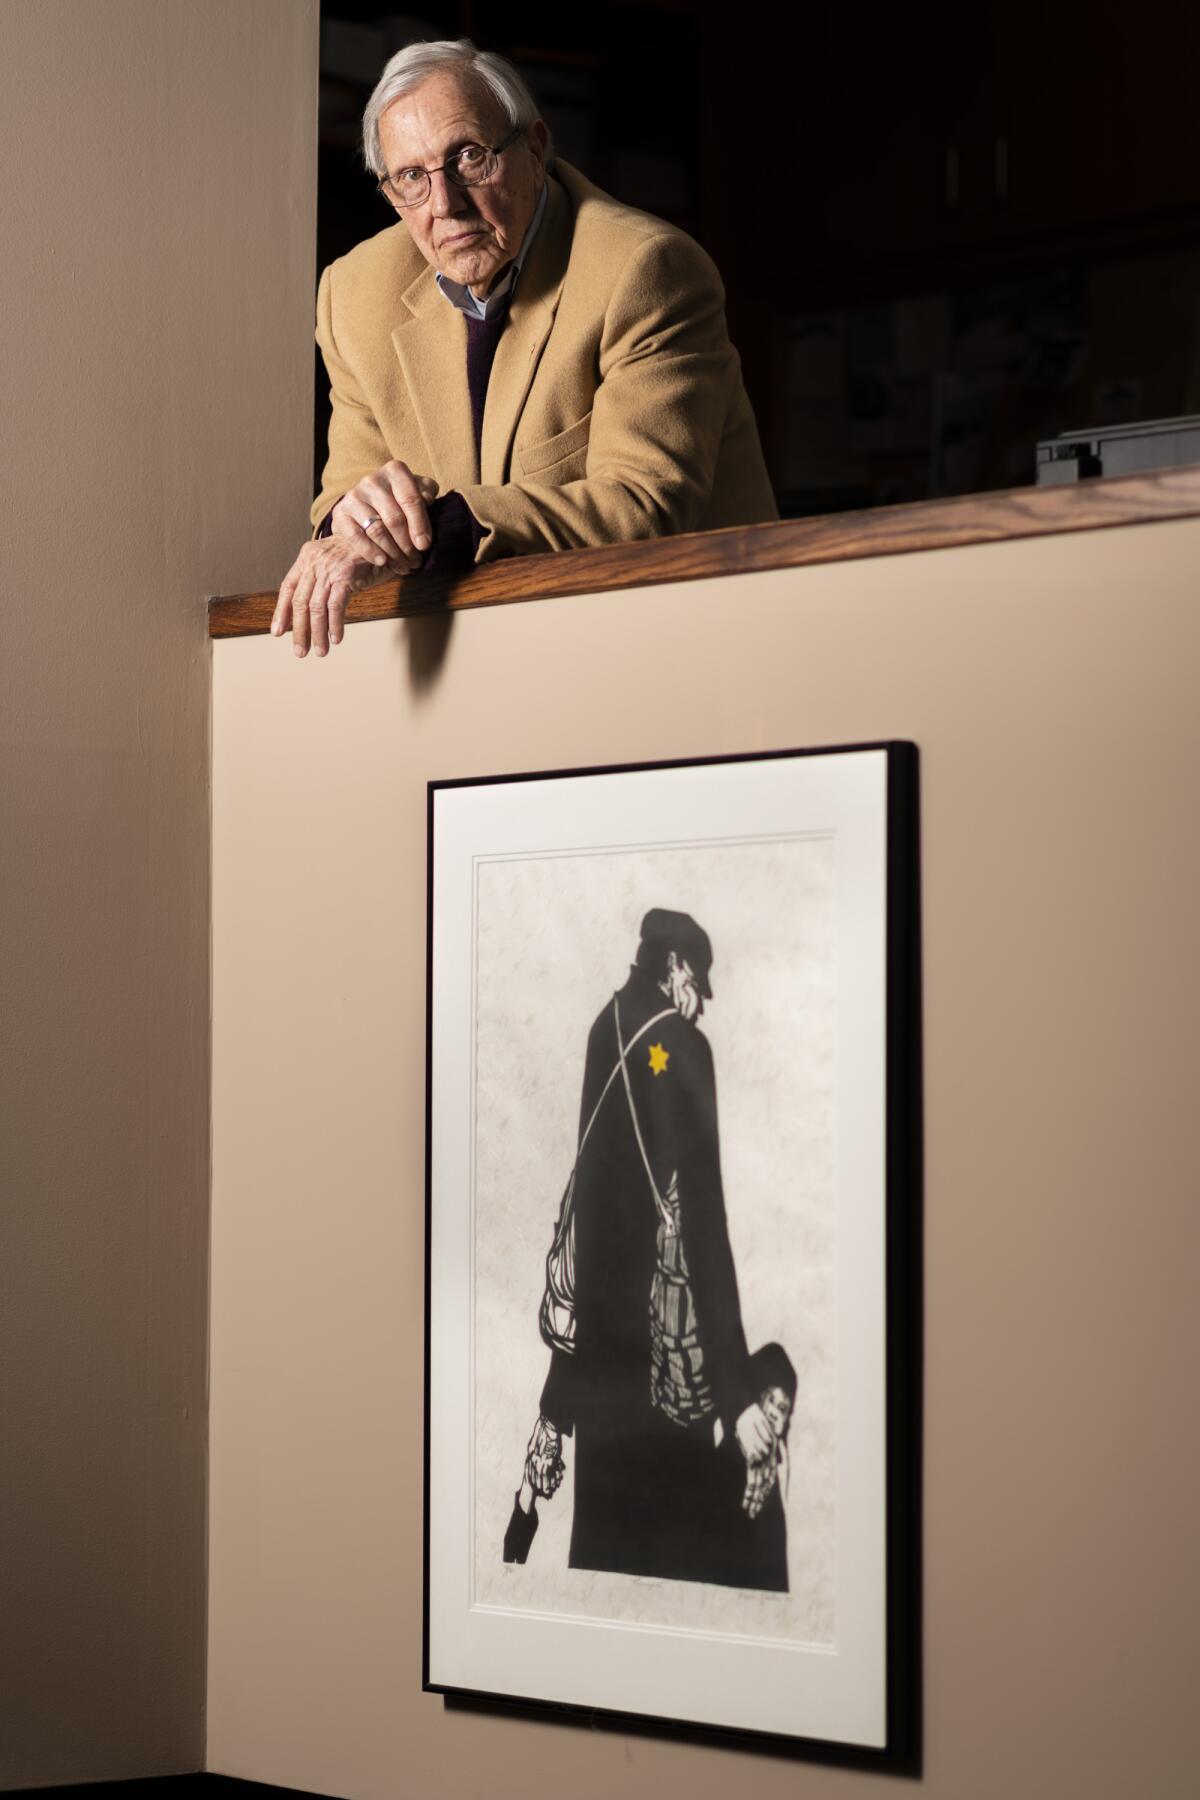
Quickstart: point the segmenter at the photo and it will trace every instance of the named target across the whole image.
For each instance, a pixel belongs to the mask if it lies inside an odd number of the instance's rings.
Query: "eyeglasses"
[[[486,183],[495,174],[500,154],[510,146],[526,127],[517,124],[499,144],[490,147],[474,143],[462,145],[451,160],[437,168],[429,169],[419,167],[403,168],[377,182],[378,191],[396,207],[409,208],[423,204],[431,190],[431,176],[442,172],[456,187],[469,188]]]

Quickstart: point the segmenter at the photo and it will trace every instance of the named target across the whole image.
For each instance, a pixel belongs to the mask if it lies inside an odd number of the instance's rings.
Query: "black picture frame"
[[[921,1000],[918,753],[910,742],[881,742],[521,773],[428,783],[428,953],[427,960],[425,1494],[422,1688],[443,1695],[447,1704],[744,1748],[897,1774],[918,1774],[921,1763],[921,1505],[922,1197]],[[501,1685],[456,1668],[437,1626],[447,1581],[438,1484],[447,1463],[444,1442],[462,1422],[447,1419],[435,1371],[440,1351],[464,1323],[449,1316],[462,1283],[445,1284],[438,1160],[439,1078],[445,1082],[446,1048],[439,1046],[440,970],[464,941],[461,917],[451,919],[445,896],[465,868],[460,844],[458,869],[443,867],[448,808],[465,796],[485,808],[500,794],[508,805],[557,783],[570,783],[576,797],[592,782],[690,772],[690,781],[704,783],[705,772],[794,768],[810,773],[818,762],[846,770],[864,767],[859,758],[881,771],[882,883],[877,899],[882,918],[883,1108],[882,1285],[884,1368],[880,1425],[884,1436],[880,1483],[886,1550],[879,1603],[884,1689],[875,1741],[867,1743],[816,1728],[795,1733],[731,1719],[683,1716],[669,1706],[606,1704],[593,1689],[586,1666],[563,1677],[569,1695]],[[526,1643],[541,1619],[521,1616],[517,1636]],[[591,1640],[605,1624],[590,1618]]]

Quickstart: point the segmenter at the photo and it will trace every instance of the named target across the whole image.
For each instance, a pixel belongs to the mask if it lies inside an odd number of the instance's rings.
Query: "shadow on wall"
[[[405,619],[401,623],[407,666],[409,699],[421,700],[429,694],[436,684],[448,655],[455,619],[454,612],[443,610]]]

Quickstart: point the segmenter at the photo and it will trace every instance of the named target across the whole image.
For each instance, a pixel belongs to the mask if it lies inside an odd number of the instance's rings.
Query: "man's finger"
[[[291,597],[293,652],[298,656],[305,656],[308,652],[310,636],[308,602],[314,580],[314,568],[306,564],[300,573]]]
[[[318,566],[308,604],[311,648],[317,656],[325,656],[328,650],[328,574],[324,568]]]
[[[404,513],[408,532],[414,548],[421,552],[428,550],[432,543],[432,535],[425,503],[414,483],[412,491],[406,495],[396,494]]]
[[[359,559],[377,567],[383,567],[402,558],[404,551],[389,529],[381,511],[373,506],[363,508],[361,521],[351,520],[352,528],[345,540]]]
[[[390,489],[379,501],[379,512],[382,524],[371,533],[373,537],[380,535],[385,527],[390,538],[399,548],[399,560],[403,568],[409,572],[419,567],[424,558],[424,548],[415,543],[412,522],[403,501]],[[421,505],[424,518],[424,509],[417,496],[417,503]]]
[[[382,522],[382,508],[392,506],[390,489],[376,477],[369,477],[353,489],[337,505],[334,511],[331,535],[350,550],[358,560],[382,568],[397,559],[400,549]]]
[[[420,480],[403,464],[392,464],[382,471],[396,503],[403,512],[405,533],[416,550],[423,553],[432,543],[432,535],[425,503],[422,494]],[[384,513],[393,536],[397,535],[396,525],[390,515]]]
[[[297,579],[298,564],[294,564],[285,576],[280,588],[276,607],[272,619],[270,628],[272,635],[281,635],[286,631],[291,620],[292,598]]]
[[[386,528],[389,540],[397,546],[390,559],[392,568],[402,573],[412,573],[424,559],[424,552],[415,548],[411,541],[408,523],[403,510],[389,500],[381,513],[381,525],[371,532],[372,537],[381,536]]]
[[[377,507],[364,501],[357,501],[353,506],[345,502],[336,514],[331,535],[359,560],[377,567],[383,567],[396,556],[396,548],[385,528],[380,524]]]
[[[367,477],[338,502],[333,515],[332,533],[352,548],[359,558],[381,567],[380,558],[400,572],[412,572],[420,566],[433,540],[427,507],[438,495],[439,483],[432,477],[415,475],[402,463],[393,463]]]
[[[425,505],[417,488],[416,475],[411,475],[403,463],[389,465],[360,483],[360,490],[371,502],[371,511],[380,517],[380,524],[371,527],[372,540],[397,545],[391,562],[402,562],[410,568],[421,555],[420,547],[414,547],[412,523],[405,507],[405,500],[414,499],[421,508],[421,517],[425,518]]]
[[[343,635],[345,613],[349,597],[379,577],[374,569],[366,569],[361,562],[353,562],[347,554],[331,562],[325,562],[319,570],[311,607],[315,649],[319,633],[326,645],[339,643]]]
[[[329,583],[328,602],[328,629],[330,644],[337,645],[342,641],[346,606],[353,588],[350,574],[346,572],[332,577]]]
[[[281,589],[270,627],[271,634],[277,636],[281,635],[286,631],[291,620],[291,605],[290,590]]]

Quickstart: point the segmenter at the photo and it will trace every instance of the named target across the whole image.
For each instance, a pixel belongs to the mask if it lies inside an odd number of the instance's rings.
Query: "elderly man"
[[[614,201],[552,153],[547,129],[519,75],[502,59],[460,40],[411,45],[390,60],[364,114],[364,153],[399,221],[326,269],[319,289],[317,333],[333,390],[328,461],[312,515],[317,536],[302,549],[283,583],[271,630],[291,630],[298,655],[340,641],[348,596],[375,581],[423,567],[451,570],[498,558],[774,519],[777,514],[736,352],[728,341],[719,276],[705,252],[678,229]]]

